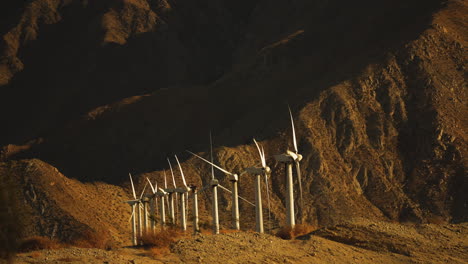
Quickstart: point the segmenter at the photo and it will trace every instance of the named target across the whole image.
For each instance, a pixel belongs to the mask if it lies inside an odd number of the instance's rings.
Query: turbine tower
[[[146,187],[146,183],[139,198],[137,198],[134,185],[131,174],[129,172],[130,181],[131,183],[134,200],[125,201],[130,205],[131,205],[132,211],[131,217],[132,227],[132,243],[135,247],[138,243],[138,237],[142,237],[141,206],[142,198],[145,192]],[[138,211],[138,223],[137,225],[136,217],[137,211]],[[138,210],[135,207],[138,206]]]
[[[236,230],[240,230],[239,209],[239,204],[238,199],[239,201],[238,190],[238,182],[239,176],[224,169],[211,162],[192,152],[188,151],[189,153],[202,160],[214,167],[218,169],[227,175],[232,184],[232,192],[231,190],[232,198],[232,228]]]
[[[149,179],[148,177],[147,180],[150,185],[153,194],[150,199],[152,198],[153,199],[153,203],[151,209],[151,213],[152,217],[151,226],[153,232],[155,232],[156,218],[156,213],[158,209],[158,204],[159,204],[159,212],[161,226],[164,227],[165,225],[165,213],[164,198],[167,194],[162,188],[158,188],[158,185],[156,181],[154,187],[153,185]],[[160,198],[160,203],[159,203],[158,202],[158,198]]]
[[[188,205],[188,193],[191,189],[187,186],[185,177],[180,163],[177,156],[175,154],[175,158],[179,167],[180,173],[183,181],[184,187],[178,188],[175,189],[175,192],[180,193],[180,220],[183,232],[184,230],[185,232],[187,228],[186,215],[186,201]]]
[[[169,220],[172,225],[175,225],[175,211],[174,200],[174,196],[176,196],[175,189],[177,188],[176,186],[175,179],[173,171],[172,166],[169,159],[167,158],[171,172],[172,177],[173,181],[173,188],[171,189],[166,187],[166,188],[164,191],[168,193],[169,207]]]
[[[261,189],[261,176],[267,177],[271,173],[271,169],[266,165],[266,161],[265,154],[263,148],[259,146],[259,145],[254,138],[254,143],[256,144],[260,157],[262,167],[250,167],[245,170],[250,174],[255,175],[255,195],[256,217],[256,231],[260,233],[264,233],[263,218],[262,206]]]
[[[294,200],[293,183],[293,176],[292,178],[293,171],[292,167],[294,162],[296,169],[296,173],[298,178],[299,192],[299,210],[302,216],[303,208],[302,182],[301,177],[300,162],[302,159],[302,155],[298,153],[297,141],[295,131],[293,117],[291,111],[289,107],[289,110],[292,128],[292,132],[294,151],[287,150],[285,154],[275,155],[275,159],[279,162],[284,163],[286,167],[286,180],[287,190],[286,199],[287,219],[286,217],[287,225],[291,228],[295,226]]]
[[[136,208],[135,208],[139,203],[139,199],[137,199],[137,198],[133,182],[130,172],[129,174],[131,183],[133,194],[133,196],[134,200],[130,200],[126,201],[131,207],[132,212],[131,216],[132,228],[132,242],[133,246],[136,246],[137,244],[137,238],[136,229],[137,231],[136,222],[136,216],[135,218],[136,212]]]
[[[194,234],[196,234],[200,232],[199,223],[198,203],[198,194],[197,187],[194,185],[190,185],[189,187],[191,191],[192,197],[192,205],[193,223],[193,228]]]

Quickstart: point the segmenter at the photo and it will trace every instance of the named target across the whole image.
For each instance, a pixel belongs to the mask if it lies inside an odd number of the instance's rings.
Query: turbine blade
[[[168,157],[167,160],[168,161],[172,176],[173,182],[174,189],[175,188],[177,188],[175,180],[174,174],[171,163]]]
[[[239,195],[238,197],[242,200],[243,200],[249,204],[255,207],[255,204],[254,204],[246,199]],[[232,193],[232,191],[225,187],[219,184],[218,183],[218,187],[219,187],[224,190],[230,193]]]
[[[293,142],[295,152],[298,153],[298,150],[296,137],[294,123],[292,113],[290,107],[288,106],[289,111],[290,115],[292,128]]]
[[[247,173],[249,173],[245,170],[238,175],[239,177]],[[262,163],[258,163],[253,166],[253,167],[257,167],[262,165]]]
[[[269,229],[271,233],[271,211],[270,200],[269,187],[268,180],[268,176],[269,175],[265,174],[265,181],[267,194],[268,208],[268,215]]]
[[[167,177],[165,171],[166,170],[163,170],[164,178],[164,188],[167,189]]]
[[[182,178],[184,186],[187,187],[187,186],[184,174],[180,163],[178,159],[177,155],[175,155],[176,160],[178,164]]]
[[[263,146],[261,146],[262,154],[262,167],[264,168],[266,167],[266,163],[265,152]]]
[[[303,209],[303,196],[302,183],[301,176],[300,163],[297,161],[295,162],[296,166],[296,172],[298,179],[299,190],[300,198],[299,196],[300,200],[299,203],[301,208],[299,210],[301,213],[302,215]]]
[[[202,160],[215,167],[221,171],[229,175],[233,175],[234,174],[224,169],[209,161],[196,154],[192,152],[187,150],[187,152],[188,152],[193,155]]]
[[[137,198],[134,185],[132,178],[131,173],[129,173],[130,180],[131,182],[132,188],[134,199],[138,199]]]
[[[132,210],[132,213],[128,221],[130,223],[135,213],[135,210]]]
[[[145,183],[144,187],[140,196],[140,200],[141,200],[143,196],[146,189],[147,183]]]
[[[155,192],[155,188],[154,188],[152,183],[151,182],[147,176],[146,178],[150,185],[151,191],[152,189],[153,195]]]
[[[263,157],[261,149],[259,145],[255,139],[255,137],[253,140],[258,150],[260,157],[262,165],[262,167],[265,167],[266,165],[264,161],[264,157]]]

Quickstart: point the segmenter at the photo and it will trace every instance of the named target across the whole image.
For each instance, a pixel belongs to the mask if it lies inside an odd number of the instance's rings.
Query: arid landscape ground
[[[0,5],[0,257],[12,257],[19,263],[262,263],[468,263],[468,240],[468,102],[467,82],[468,0],[364,0],[360,1],[278,0],[4,0]],[[241,201],[241,232],[228,232],[232,204],[229,193],[221,191],[219,205],[222,235],[180,235],[164,249],[130,247],[130,208],[124,201],[132,198],[128,172],[134,175],[138,191],[142,190],[147,177],[163,185],[163,174],[171,175],[165,158],[178,154],[189,184],[205,187],[210,179],[210,166],[188,154],[189,150],[208,158],[210,130],[214,139],[214,162],[236,174],[260,162],[252,138],[256,138],[265,148],[267,162],[273,171],[269,182],[270,201],[263,200],[266,235],[253,232],[255,222],[254,207]],[[288,112],[289,104],[295,122],[299,149],[303,157],[301,164],[304,206],[301,211],[296,201],[296,219],[310,227],[293,239],[283,239],[275,235],[285,224],[285,168],[272,157],[292,148],[292,136]],[[209,190],[199,194],[201,226],[208,230],[211,222],[210,211],[212,206]],[[254,177],[246,174],[239,179],[239,194],[254,202]],[[49,239],[53,248],[40,251],[20,250],[26,239]],[[222,186],[231,186],[227,175],[215,172]],[[177,185],[183,185],[180,175],[176,172]]]

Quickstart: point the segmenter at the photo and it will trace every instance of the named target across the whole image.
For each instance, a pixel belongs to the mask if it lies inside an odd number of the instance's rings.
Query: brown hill
[[[17,205],[14,209],[10,206],[8,210],[16,211],[21,227],[22,236],[27,237],[42,235],[68,243],[74,243],[92,236],[100,236],[103,242],[107,241],[116,245],[126,243],[130,235],[128,221],[130,214],[129,206],[122,202],[129,199],[125,192],[119,187],[102,183],[90,183],[84,184],[64,176],[55,168],[39,160],[24,160],[0,164],[0,174],[2,182],[6,182],[6,176],[11,183],[8,191],[15,199]]]
[[[8,167],[20,158],[38,158],[56,167],[67,176],[88,182],[101,180],[110,183],[123,183],[129,171],[161,180],[161,170],[167,169],[165,157],[176,153],[183,158],[189,181],[201,186],[208,181],[209,167],[183,153],[185,149],[202,152],[208,149],[208,130],[213,130],[216,146],[216,162],[236,172],[259,161],[250,138],[261,139],[273,171],[271,182],[274,226],[284,219],[284,170],[271,157],[286,150],[291,137],[286,103],[292,106],[297,127],[300,151],[304,156],[302,163],[306,208],[302,215],[304,221],[318,225],[334,224],[353,217],[419,222],[458,222],[467,220],[467,100],[466,85],[467,1],[315,1],[236,1],[235,6],[229,1],[110,1],[67,2],[35,0],[29,3],[16,26],[3,37],[4,54],[0,68],[3,74],[1,122],[9,127],[0,141],[4,146],[2,156]],[[241,194],[252,201],[251,176],[241,178]],[[222,195],[222,223],[228,223],[230,204],[227,193]],[[245,228],[252,225],[253,210],[243,203],[241,209],[246,219]],[[217,175],[224,186],[230,185],[224,175]],[[209,208],[210,200],[202,197],[202,207]]]

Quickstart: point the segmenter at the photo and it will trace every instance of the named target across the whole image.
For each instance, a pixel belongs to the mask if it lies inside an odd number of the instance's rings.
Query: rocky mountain
[[[181,158],[189,182],[202,186],[208,182],[210,168],[184,151],[189,149],[207,156],[209,149],[208,133],[212,131],[215,144],[215,162],[237,173],[259,161],[252,138],[258,139],[265,148],[268,162],[273,170],[270,183],[272,220],[275,227],[284,220],[284,168],[273,160],[273,156],[293,147],[287,105],[292,107],[301,153],[305,208],[298,217],[305,222],[320,226],[332,225],[354,217],[405,222],[462,222],[467,220],[467,129],[466,46],[468,41],[466,16],[468,2],[463,0],[377,1],[296,0],[292,1],[214,1],[130,0],[84,1],[35,0],[22,3],[11,1],[2,4],[11,8],[0,28],[3,37],[0,47],[0,122],[4,124],[0,138],[3,173],[8,175],[20,164],[31,162],[23,159],[38,159],[56,168],[64,175],[86,183],[75,182],[85,186],[97,181],[127,186],[127,172],[138,173],[141,189],[145,175],[162,183],[162,171],[169,169],[165,158],[176,154]],[[240,194],[253,200],[252,177],[243,176],[240,181]],[[222,219],[227,227],[230,211],[229,194],[223,193],[221,200]],[[253,209],[246,204],[240,204],[246,228],[253,225]],[[18,176],[23,182],[17,189],[24,194],[29,188],[24,179],[32,176],[27,169]],[[226,175],[217,174],[224,186],[230,186]],[[204,209],[211,207],[209,198],[201,197]],[[36,177],[51,177],[47,172]],[[86,186],[82,193],[92,192]]]

